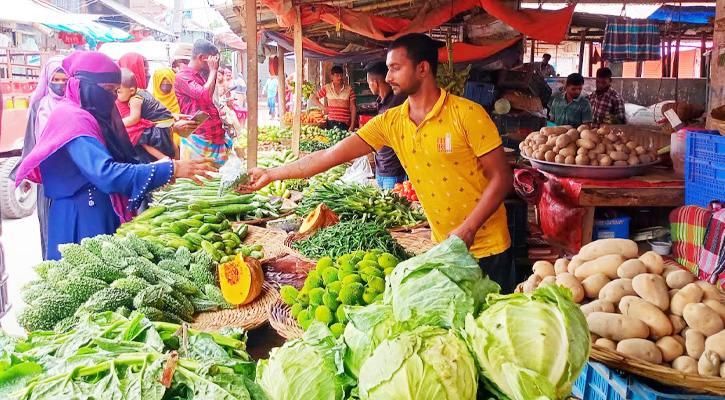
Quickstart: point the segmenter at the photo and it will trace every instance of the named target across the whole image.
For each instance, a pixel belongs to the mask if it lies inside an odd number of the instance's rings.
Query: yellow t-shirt
[[[475,103],[441,90],[440,99],[417,128],[409,117],[409,103],[407,99],[403,105],[393,108],[369,121],[356,133],[376,151],[386,145],[394,149],[409,176],[430,223],[434,241],[443,242],[450,232],[461,225],[477,204],[488,182],[477,159],[502,145],[496,126],[482,107]],[[510,247],[510,237],[508,232],[505,208],[502,204],[477,232],[471,251],[476,257],[480,258],[501,253]]]

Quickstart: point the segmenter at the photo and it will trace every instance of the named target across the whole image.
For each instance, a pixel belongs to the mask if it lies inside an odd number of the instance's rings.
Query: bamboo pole
[[[283,119],[286,109],[286,101],[285,91],[286,87],[285,74],[284,49],[279,45],[277,46],[278,68],[278,105],[279,123],[281,128],[285,128],[285,124]]]
[[[258,104],[259,100],[258,91],[258,73],[257,50],[257,39],[256,4],[255,0],[245,0],[245,5],[247,40],[247,79],[248,115],[247,164],[247,169],[257,167],[258,135]]]
[[[585,48],[586,30],[584,30],[580,32],[580,52],[579,57],[578,70],[579,74],[583,74],[583,68],[584,54]]]
[[[299,6],[295,6],[296,16],[294,24],[294,45],[295,67],[295,83],[294,110],[293,130],[292,141],[292,149],[295,155],[299,155],[301,128],[302,98],[303,72],[303,60],[302,37],[302,31],[301,18]]]

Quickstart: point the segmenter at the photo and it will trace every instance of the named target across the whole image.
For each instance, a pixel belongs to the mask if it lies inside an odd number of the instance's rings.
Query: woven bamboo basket
[[[393,232],[391,234],[396,241],[405,249],[410,252],[416,255],[421,254],[429,250],[438,244],[431,240],[414,234],[401,232]]]
[[[393,232],[408,232],[414,229],[418,229],[420,228],[427,227],[429,224],[427,220],[426,221],[422,221],[417,224],[409,226],[404,227],[388,228],[388,231]]]
[[[287,235],[281,231],[268,229],[255,226],[248,226],[248,233],[243,242],[244,244],[249,245],[260,244],[263,248],[264,258],[260,261],[264,263],[271,259],[287,254],[288,254],[288,249],[285,245],[285,239]]]
[[[300,338],[304,332],[297,322],[295,318],[291,316],[290,307],[280,299],[270,305],[269,320],[270,325],[279,335],[288,340]]]
[[[712,377],[690,374],[686,374],[671,368],[650,363],[636,358],[630,357],[614,351],[594,345],[590,355],[591,358],[617,370],[627,372],[651,379],[666,385],[677,386],[692,392],[705,393],[721,396],[725,396],[725,379],[718,377]]]
[[[304,261],[316,263],[317,260],[308,257],[304,255],[293,247],[292,243],[306,238],[310,236],[310,235],[305,234],[294,233],[289,235],[285,238],[284,243],[286,249],[288,253],[294,255]]]
[[[267,322],[269,319],[269,312],[271,305],[277,301],[280,297],[279,292],[266,282],[263,285],[260,295],[251,303],[234,308],[202,313],[195,316],[195,321],[190,325],[194,329],[211,333],[216,332],[225,327],[235,327],[242,328],[246,331],[255,329]]]

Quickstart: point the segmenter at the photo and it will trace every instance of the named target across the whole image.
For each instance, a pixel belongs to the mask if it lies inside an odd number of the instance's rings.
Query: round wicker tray
[[[302,260],[311,262],[316,263],[317,260],[308,257],[304,255],[293,247],[292,243],[306,238],[310,236],[309,234],[304,234],[294,233],[287,236],[284,240],[284,244],[286,249],[288,253],[296,256]]]
[[[725,396],[725,379],[718,377],[713,377],[698,375],[686,374],[671,368],[650,363],[642,360],[627,356],[617,352],[594,345],[589,357],[617,370],[631,373],[651,379],[667,385],[680,387],[692,392],[696,392],[713,394],[721,396]]]
[[[246,331],[254,329],[266,323],[269,319],[269,312],[271,305],[279,299],[279,292],[266,282],[263,285],[260,295],[251,303],[231,309],[220,310],[198,314],[191,326],[194,329],[206,332],[217,332],[222,328],[230,326],[242,328]]]
[[[422,221],[417,224],[411,226],[401,227],[392,228],[388,228],[388,231],[393,232],[404,232],[411,231],[411,230],[425,227],[429,226],[429,224],[427,220],[426,221]]]
[[[248,226],[248,233],[243,242],[244,244],[249,245],[259,244],[263,246],[264,258],[260,261],[263,263],[271,259],[288,254],[288,249],[285,245],[286,234],[281,231],[268,229],[255,226]]]
[[[270,305],[269,318],[269,323],[279,335],[288,340],[296,339],[302,336],[304,332],[297,322],[296,319],[291,316],[290,311],[290,307],[284,303],[281,299],[279,299]]]
[[[420,236],[415,234],[400,232],[393,232],[391,234],[396,241],[405,249],[410,252],[417,255],[425,252],[436,246],[438,244],[431,240]]]

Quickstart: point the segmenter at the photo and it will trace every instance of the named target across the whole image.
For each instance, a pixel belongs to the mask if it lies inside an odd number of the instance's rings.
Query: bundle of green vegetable
[[[339,257],[361,250],[377,250],[390,253],[399,259],[406,259],[410,256],[394,239],[384,226],[374,221],[348,220],[336,224],[329,227],[317,230],[314,235],[298,241],[293,242],[292,246],[306,256],[315,259],[319,259],[323,257]]]
[[[117,311],[125,315],[136,308],[153,320],[179,323],[192,320],[195,313],[231,307],[224,299],[219,287],[215,257],[221,259],[216,248],[209,244],[209,252],[203,250],[192,253],[187,247],[181,246],[177,249],[162,246],[129,232],[125,237],[104,235],[83,239],[81,244],[63,244],[59,249],[63,258],[59,261],[46,261],[34,267],[40,279],[29,283],[21,289],[21,297],[29,306],[19,311],[17,319],[20,325],[30,331],[51,329],[58,324],[66,324],[77,316],[87,312]],[[253,247],[245,250],[251,254]]]
[[[269,197],[257,194],[246,194],[228,193],[221,197],[217,195],[219,188],[219,179],[210,180],[202,179],[204,185],[200,186],[190,180],[181,179],[154,194],[154,205],[167,206],[169,211],[183,212],[187,210],[212,214],[221,214],[234,221],[241,221],[268,218],[275,218],[279,217],[282,204],[281,198],[273,201]]]
[[[257,191],[257,193],[263,196],[275,196],[285,198],[290,198],[291,194],[288,188],[286,183],[283,181],[276,181],[272,183]]]
[[[282,300],[291,307],[291,315],[298,320],[301,327],[306,330],[315,320],[328,325],[337,338],[341,335],[348,320],[342,307],[347,306],[367,305],[381,299],[385,288],[385,277],[391,273],[399,261],[394,255],[377,250],[367,251],[360,250],[350,254],[343,255],[335,259],[324,257],[317,262],[316,269],[310,271],[302,289],[298,291],[294,286],[283,286],[280,291]]]
[[[257,163],[260,168],[271,168],[276,167],[293,162],[297,160],[297,158],[291,150],[282,151],[267,151],[259,152],[258,157],[258,161]]]
[[[292,134],[292,127],[290,126],[283,128],[276,126],[266,126],[258,128],[258,139],[261,141],[276,141],[280,139],[287,139],[291,138]]]
[[[231,329],[225,329],[217,334],[209,334],[168,323],[151,323],[140,314],[134,314],[128,319],[116,313],[105,313],[85,317],[65,330],[56,332],[31,332],[27,339],[12,336],[0,331],[0,399],[73,399],[154,400],[171,399],[184,400],[205,399],[234,400],[239,399],[266,400],[267,396],[255,382],[255,364],[246,352],[246,339],[242,333]]]
[[[333,146],[335,143],[328,142],[324,142],[313,140],[302,140],[300,143],[300,151],[309,152],[313,152],[327,149]]]
[[[360,219],[364,221],[373,220],[389,228],[398,227],[405,227],[415,225],[424,220],[424,216],[412,210],[411,204],[407,199],[389,191],[370,186],[353,183],[343,184],[325,184],[317,186],[307,192],[299,204],[297,210],[299,215],[306,215],[321,203],[324,203],[339,216],[341,220]]]

